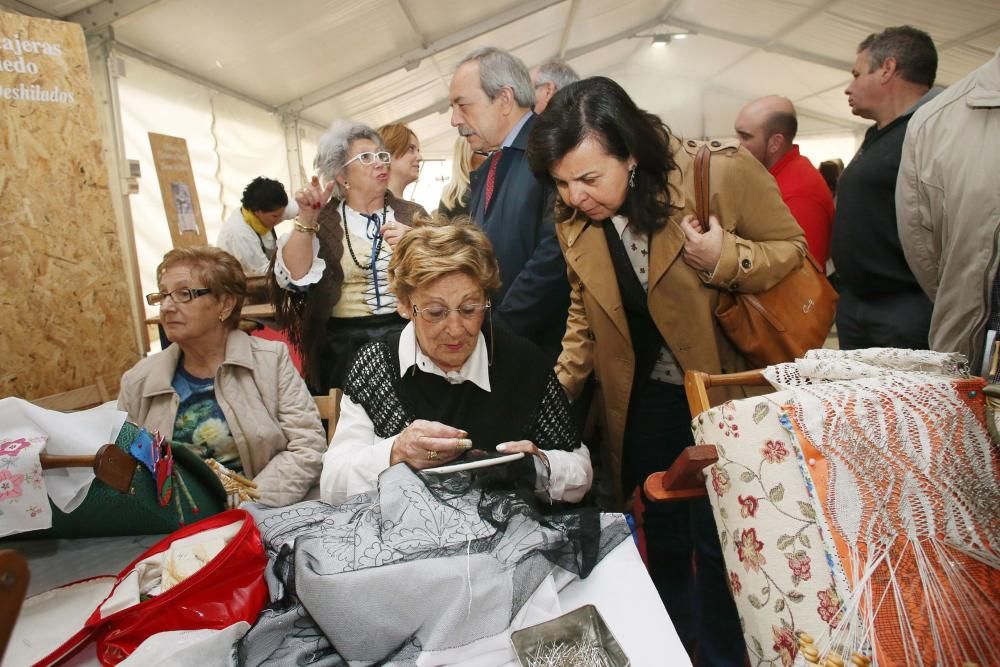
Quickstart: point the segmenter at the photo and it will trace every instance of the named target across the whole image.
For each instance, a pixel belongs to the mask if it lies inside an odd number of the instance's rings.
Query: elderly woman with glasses
[[[279,238],[273,273],[273,293],[279,324],[287,330],[290,340],[300,346],[307,380],[315,393],[325,393],[332,387],[341,387],[346,368],[357,349],[370,340],[403,328],[405,322],[396,312],[396,299],[385,275],[394,246],[408,229],[414,214],[425,212],[419,205],[398,198],[389,191],[391,157],[378,133],[364,124],[341,120],[334,122],[320,140],[315,165],[319,175],[295,195],[300,210],[292,231]]]
[[[237,259],[223,250],[206,246],[174,249],[167,254],[157,269],[158,291],[146,296],[149,305],[159,305],[161,322],[171,346],[142,360],[122,376],[118,405],[136,423],[150,430],[156,429],[176,446],[184,445],[205,458],[213,458],[231,470],[254,480],[262,503],[277,507],[301,501],[318,480],[325,439],[317,408],[305,384],[293,365],[285,344],[251,337],[237,328],[246,291],[246,277]]]
[[[489,293],[499,287],[499,271],[490,242],[478,228],[461,219],[445,226],[437,222],[409,231],[396,246],[388,271],[399,314],[410,321],[403,330],[360,348],[347,373],[339,423],[323,464],[320,498],[337,505],[353,495],[375,489],[380,472],[400,462],[422,469],[496,454],[527,454],[525,459],[514,463],[513,474],[546,500],[580,501],[593,481],[589,452],[578,437],[564,393],[544,355],[531,342],[491,326]]]

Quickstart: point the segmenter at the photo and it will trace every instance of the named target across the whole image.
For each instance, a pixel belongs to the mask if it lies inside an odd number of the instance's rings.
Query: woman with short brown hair
[[[136,424],[159,432],[176,446],[186,446],[205,458],[213,458],[230,469],[255,480],[262,504],[281,506],[302,500],[318,478],[325,439],[315,403],[291,361],[285,344],[249,336],[238,329],[247,280],[237,259],[221,249],[207,246],[175,249],[167,253],[157,270],[158,291],[147,295],[147,303],[160,307],[160,321],[171,346],[142,360],[122,376],[118,405]]]

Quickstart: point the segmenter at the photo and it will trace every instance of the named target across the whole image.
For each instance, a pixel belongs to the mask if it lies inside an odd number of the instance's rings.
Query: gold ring
[[[427,460],[434,461],[439,459],[439,454],[437,451],[433,450],[428,450],[427,453]]]

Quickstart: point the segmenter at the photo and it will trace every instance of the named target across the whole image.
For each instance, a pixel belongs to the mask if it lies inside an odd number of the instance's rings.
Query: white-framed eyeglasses
[[[447,319],[451,312],[458,312],[463,319],[469,320],[473,319],[490,308],[490,303],[484,304],[464,304],[456,308],[449,308],[442,306],[431,306],[423,309],[413,306],[413,312],[429,323],[439,323]]]
[[[384,164],[389,164],[391,161],[391,154],[386,151],[373,152],[367,151],[358,154],[349,160],[344,165],[344,169],[353,162],[356,161],[365,166],[370,166],[377,162]]]
[[[198,297],[211,293],[211,288],[184,288],[166,292],[148,293],[145,298],[148,304],[152,306],[159,305],[169,296],[174,303],[187,303]]]

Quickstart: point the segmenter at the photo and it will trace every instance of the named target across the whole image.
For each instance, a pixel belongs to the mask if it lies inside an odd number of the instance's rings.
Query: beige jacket
[[[283,343],[254,338],[238,330],[229,333],[225,359],[215,374],[215,395],[236,442],[245,474],[257,483],[263,505],[281,506],[300,501],[319,479],[326,443],[318,411],[304,381],[298,374]],[[171,385],[180,357],[179,345],[171,345],[166,350],[143,359],[123,375],[118,402],[119,409],[124,410],[135,423],[150,429],[156,429],[167,438],[172,437],[180,399]]]
[[[682,368],[723,374],[748,369],[748,362],[730,343],[720,329],[713,314],[720,290],[756,292],[769,288],[802,263],[806,248],[803,231],[789,212],[770,173],[736,142],[712,142],[710,209],[726,231],[722,254],[713,277],[690,268],[680,257],[685,238],[678,222],[686,215],[694,213],[693,159],[700,142],[681,142],[671,141],[677,167],[668,178],[674,205],[678,208],[666,226],[650,238],[648,301],[651,316]],[[557,376],[573,398],[578,395],[591,370],[595,375],[599,394],[603,396],[604,465],[610,470],[619,504],[624,499],[620,487],[623,439],[635,362],[629,330],[604,232],[600,226],[581,216],[556,224],[558,238],[566,258],[571,289],[571,302],[563,348],[556,367]],[[728,391],[723,388],[712,395],[713,402],[744,395],[738,388]]]
[[[909,266],[921,286],[934,303],[929,339],[932,350],[964,353],[970,360],[973,373],[980,372],[992,284],[997,275],[1000,237],[1000,80],[1000,51],[989,61],[918,109],[909,121],[898,173],[896,195],[897,222],[901,244]]]

